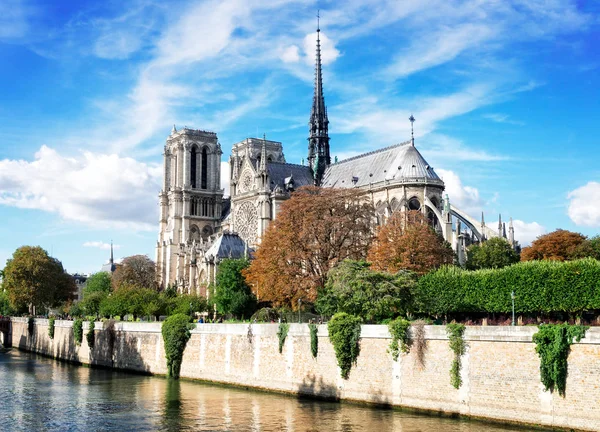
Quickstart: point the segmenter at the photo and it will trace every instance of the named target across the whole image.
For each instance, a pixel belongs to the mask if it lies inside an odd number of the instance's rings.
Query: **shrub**
[[[83,337],[83,321],[80,319],[76,319],[73,323],[73,329],[74,339],[77,345],[80,345],[82,341]]]
[[[87,342],[90,349],[91,350],[93,350],[95,343],[95,323],[93,319],[89,319],[89,327],[88,332],[86,335]]]
[[[308,324],[309,329],[310,333],[311,349],[311,351],[313,358],[316,358],[318,354],[318,328],[316,324]]]
[[[184,351],[188,341],[191,336],[190,330],[194,328],[194,324],[189,323],[190,317],[185,314],[176,314],[167,318],[162,325],[162,334],[164,342],[165,353],[167,361],[167,376],[175,379],[179,379],[181,365]]]
[[[359,318],[342,312],[335,314],[328,323],[328,327],[330,340],[333,345],[339,367],[340,367],[342,378],[347,379],[353,363],[355,363],[360,351],[360,342],[361,324]]]
[[[392,337],[392,340],[389,346],[389,351],[391,354],[394,361],[398,361],[399,352],[408,353],[410,349],[410,341],[409,336],[410,322],[405,319],[398,318],[388,324],[389,331]]]
[[[279,352],[281,355],[283,348],[289,329],[289,324],[283,322],[279,324],[279,326],[277,334],[279,341]]]
[[[50,338],[50,339],[54,339],[55,329],[55,318],[56,317],[53,316],[49,317],[48,326],[48,334]]]
[[[588,327],[578,325],[574,326],[566,324],[558,324],[556,325],[539,325],[539,331],[533,336],[533,340],[536,344],[536,351],[540,358],[540,373],[541,379],[546,391],[553,391],[555,387],[561,396],[565,396],[567,369],[567,360],[571,345],[574,339],[578,342],[584,337]]]
[[[34,330],[35,321],[34,317],[30,316],[29,318],[28,316],[28,334],[31,336],[33,336]]]
[[[449,346],[454,355],[454,360],[453,360],[450,372],[451,378],[451,383],[457,390],[462,384],[462,380],[460,375],[461,367],[461,357],[465,352],[466,348],[466,344],[463,337],[465,329],[465,325],[456,323],[451,323],[446,326],[446,330],[449,338]]]

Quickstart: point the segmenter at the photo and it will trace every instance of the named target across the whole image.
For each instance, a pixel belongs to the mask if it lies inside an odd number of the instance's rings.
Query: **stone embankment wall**
[[[319,350],[316,360],[311,355],[309,330],[307,324],[291,324],[282,355],[278,350],[277,324],[232,324],[198,324],[186,348],[181,373],[184,377],[291,393],[383,404],[512,422],[590,431],[600,431],[600,329],[592,328],[581,342],[572,345],[569,357],[566,397],[544,391],[540,382],[539,361],[532,338],[537,327],[468,327],[465,333],[468,349],[462,360],[462,386],[457,390],[451,386],[449,372],[453,355],[448,346],[445,326],[426,326],[426,348],[423,365],[419,362],[414,348],[394,362],[387,350],[391,338],[386,326],[366,325],[362,327],[360,355],[347,380],[341,378],[325,324],[319,327]],[[166,374],[166,363],[160,323],[116,323],[112,326],[96,322],[96,342],[93,351],[87,346],[85,335],[81,346],[75,345],[71,321],[56,321],[54,339],[48,338],[48,320],[37,319],[33,334],[29,336],[26,319],[14,318],[12,326],[12,346],[67,360],[157,374]]]

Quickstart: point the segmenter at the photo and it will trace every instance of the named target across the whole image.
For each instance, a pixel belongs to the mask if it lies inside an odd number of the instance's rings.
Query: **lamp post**
[[[301,309],[302,299],[300,299],[302,298],[298,299],[298,307],[299,319],[298,323],[301,323]]]
[[[515,326],[515,294],[514,289],[511,293],[512,305],[512,326]]]

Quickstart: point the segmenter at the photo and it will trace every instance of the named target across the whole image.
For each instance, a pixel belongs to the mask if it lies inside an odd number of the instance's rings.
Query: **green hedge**
[[[546,261],[537,261],[523,262],[504,268],[469,271],[456,267],[444,267],[425,275],[419,280],[415,297],[416,309],[423,313],[434,315],[477,312],[498,313],[508,313],[512,311],[511,291],[515,292],[515,313],[549,313],[556,312],[577,313],[593,310],[600,310],[600,261],[588,258],[569,262]]]
[[[190,331],[196,326],[190,322],[190,317],[185,314],[176,314],[169,317],[163,322],[161,330],[164,342],[164,346],[167,363],[167,376],[175,379],[179,379],[181,365],[184,351],[186,347],[187,343],[191,336]]]

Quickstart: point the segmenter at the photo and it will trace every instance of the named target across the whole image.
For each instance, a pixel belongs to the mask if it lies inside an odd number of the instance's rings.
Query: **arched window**
[[[196,188],[197,170],[197,150],[195,146],[191,148],[191,166],[190,168],[191,178],[190,180],[192,188]]]
[[[201,188],[203,189],[207,189],[207,169],[208,165],[207,150],[205,146],[202,151],[201,172]]]

